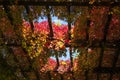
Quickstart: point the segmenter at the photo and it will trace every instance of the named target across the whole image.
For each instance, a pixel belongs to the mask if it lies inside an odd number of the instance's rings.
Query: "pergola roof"
[[[120,74],[120,66],[117,67],[116,65],[119,61],[118,62],[120,51],[120,42],[119,38],[118,40],[107,40],[108,32],[110,24],[110,23],[112,19],[113,14],[111,14],[107,16],[107,20],[105,26],[104,25],[103,35],[103,39],[101,40],[92,40],[92,45],[89,46],[91,47],[100,48],[100,54],[98,67],[95,68],[93,72],[97,73],[97,80],[99,80],[99,76],[100,74],[104,74],[105,73],[110,74],[110,76],[109,80],[113,80],[112,79],[113,74]],[[13,22],[13,18],[11,16],[10,10],[9,6],[15,5],[20,6],[24,6],[26,10],[27,14],[30,14],[30,11],[29,6],[45,6],[47,11],[48,11],[47,15],[49,26],[50,32],[49,39],[53,40],[53,31],[51,17],[49,6],[63,6],[61,7],[66,6],[67,8],[68,17],[71,13],[70,9],[72,5],[73,6],[83,6],[90,7],[94,6],[105,7],[109,7],[109,11],[111,11],[112,8],[116,6],[119,7],[120,7],[120,1],[116,0],[110,1],[106,2],[108,1],[96,1],[92,4],[89,3],[89,1],[84,1],[86,2],[82,1],[81,2],[79,1],[65,1],[61,2],[53,1],[41,1],[37,0],[33,1],[27,0],[23,1],[25,0],[19,0],[16,2],[13,0],[14,1],[12,1],[4,0],[0,1],[0,5],[3,6],[8,18],[9,18],[10,21],[13,26],[15,26]],[[110,68],[109,66],[105,67],[102,66],[103,60],[105,53],[105,49],[104,47],[111,49],[114,49],[114,54],[113,58],[114,57],[111,63],[112,63],[112,65]],[[74,43],[80,44],[85,47],[89,45],[89,31],[88,33],[90,23],[88,22],[90,21],[85,22],[89,25],[87,25],[85,40],[84,39],[82,40],[77,41]],[[13,46],[17,47],[22,45],[18,43],[16,43],[18,42],[14,43],[9,42],[5,45],[9,46]],[[69,32],[68,30],[69,39],[71,39],[71,32],[70,34],[71,26],[71,21],[68,21],[68,28]],[[29,17],[29,20],[31,25],[32,31],[34,27],[34,26],[31,19]],[[70,55],[71,65],[73,65],[72,58],[72,52],[70,52]],[[80,47],[79,45],[77,46],[66,45],[66,47]],[[87,72],[86,75],[86,80],[90,80],[87,77]],[[51,80],[51,78],[50,73],[46,73],[49,74],[50,80]],[[36,74],[39,79],[39,77],[41,75]],[[0,45],[4,45],[4,43],[0,44]],[[37,73],[36,70],[35,73]],[[74,74],[74,72],[71,73]],[[62,77],[61,80],[63,80]],[[24,71],[23,72],[24,74]]]

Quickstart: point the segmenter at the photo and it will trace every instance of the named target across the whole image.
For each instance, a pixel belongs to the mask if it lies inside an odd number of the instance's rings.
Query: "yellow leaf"
[[[64,61],[63,60],[61,64],[66,65],[66,62]]]
[[[93,4],[95,1],[96,0],[90,0],[89,4]]]

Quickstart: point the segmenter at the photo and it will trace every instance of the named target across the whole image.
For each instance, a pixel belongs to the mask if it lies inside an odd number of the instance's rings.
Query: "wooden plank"
[[[55,1],[29,1],[31,0],[27,1],[19,0],[18,2],[14,2],[13,0],[13,2],[9,0],[2,0],[4,1],[0,1],[0,5],[4,5],[2,4],[7,5],[26,5],[39,6],[51,6],[49,5],[54,6],[90,6],[91,4],[88,3],[90,2],[81,2],[75,1],[77,2],[73,1],[69,2],[71,1],[57,1],[59,2]],[[110,2],[106,2],[100,1],[102,2],[94,2],[92,5],[95,6],[120,6],[120,2],[119,1],[115,2],[110,1],[112,2],[108,1]]]
[[[115,74],[116,73],[120,73],[120,67],[114,67],[116,68],[108,67],[98,67],[94,68],[93,72],[96,73],[111,73]]]

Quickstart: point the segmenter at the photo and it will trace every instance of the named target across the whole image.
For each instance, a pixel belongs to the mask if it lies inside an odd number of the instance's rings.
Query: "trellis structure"
[[[107,40],[108,31],[109,29],[110,23],[112,19],[112,15],[114,14],[110,14],[107,16],[107,20],[105,24],[103,32],[103,36],[102,40],[95,40],[91,41],[92,43],[93,44],[89,47],[100,48],[100,54],[98,67],[94,68],[93,73],[94,71],[97,75],[97,78],[94,80],[101,80],[100,75],[105,73],[110,74],[108,80],[113,80],[112,78],[114,74],[119,74],[120,77],[120,64],[119,62],[120,46],[120,41],[119,37],[118,40]],[[24,6],[26,10],[27,14],[30,14],[30,10],[29,6],[45,6],[46,10],[48,11],[47,15],[49,26],[50,31],[49,35],[49,39],[51,40],[55,40],[53,38],[53,31],[51,17],[50,10],[49,6],[66,6],[67,8],[67,13],[69,17],[71,14],[71,6],[84,6],[89,8],[94,6],[105,7],[109,7],[109,12],[111,12],[112,8],[118,6],[116,7],[120,7],[120,2],[118,0],[114,0],[104,1],[98,0],[90,4],[90,1],[86,0],[78,1],[66,1],[61,2],[53,1],[49,1],[31,0],[33,1],[27,0],[20,0],[16,1],[2,0],[1,2],[0,0],[0,5],[3,6],[4,9],[6,13],[8,18],[9,18],[11,25],[16,26],[13,22],[13,18],[11,16],[10,10],[9,6],[15,5],[20,6]],[[105,47],[112,49],[114,49],[114,54],[112,62],[111,61],[112,66],[108,67],[104,67],[102,66],[103,60],[103,58],[105,54]],[[89,36],[89,32],[88,32],[90,24],[90,20],[88,19],[86,23],[87,23],[86,34],[86,36],[83,36],[87,39],[80,40],[75,43],[80,44],[84,46],[84,47],[88,46],[90,41]],[[71,20],[68,20],[68,39],[71,40],[71,31],[70,33],[71,27]],[[37,80],[41,80],[40,77],[39,72],[37,70],[33,69],[33,72],[34,70],[36,77],[37,75]],[[8,43],[5,45],[10,46],[21,46],[21,44],[15,43]],[[73,66],[73,63],[72,52],[70,49],[70,56],[71,66]],[[33,22],[31,18],[29,18],[29,21],[31,25],[31,29],[34,30],[34,27]],[[87,70],[85,73],[85,80],[89,80],[88,75],[89,74]],[[21,66],[20,68],[25,78],[26,75],[23,70]],[[50,72],[46,73],[49,75],[49,79],[52,80]],[[68,47],[72,48],[74,46],[68,45],[65,46]],[[70,73],[74,76],[74,73],[75,72],[68,72]],[[28,60],[31,65],[31,62],[28,57]],[[61,80],[65,80],[62,78],[62,74],[61,76]],[[57,61],[58,63],[57,63],[59,67],[59,62],[60,61]],[[73,77],[72,80],[75,80],[75,78]],[[2,43],[1,46],[5,44],[3,43]],[[80,45],[76,46],[79,47],[79,46]],[[16,61],[17,63],[17,58]]]

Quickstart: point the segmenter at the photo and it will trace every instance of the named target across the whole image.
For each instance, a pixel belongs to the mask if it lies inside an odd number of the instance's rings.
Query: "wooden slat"
[[[116,64],[118,60],[120,53],[120,48],[118,48],[115,53],[114,56],[115,54],[113,61],[112,66],[113,70],[116,66]],[[113,74],[114,73],[111,73],[109,79],[110,80],[112,80]]]
[[[120,73],[120,67],[115,67],[114,69],[111,67],[103,67],[99,68],[101,67],[96,67],[93,71],[93,72],[98,73],[111,73],[115,74],[116,73]]]
[[[65,5],[70,6],[90,6],[91,4],[88,3],[90,2],[79,2],[71,1],[73,2],[67,1],[62,1],[64,2],[58,1],[59,2],[55,1],[39,1],[41,0],[37,1],[29,1],[31,0],[27,1],[20,0],[16,3],[17,2],[11,2],[11,0],[2,0],[4,1],[0,1],[0,5],[4,4],[5,5],[27,5],[38,6],[36,5],[43,6],[51,6],[49,5],[54,6],[67,6]],[[114,2],[110,1],[112,2],[108,1],[110,2],[94,2],[92,5],[95,6],[120,6],[120,2]]]
[[[108,28],[109,30],[110,23],[112,19],[112,14],[108,14],[108,17],[106,18],[108,18],[104,28],[103,34],[104,33],[102,42],[101,43],[101,50],[100,54],[98,67],[100,68],[102,63],[104,52],[106,41],[108,33]],[[100,74],[97,74],[97,80],[99,80],[99,78]],[[111,6],[109,9],[109,12],[111,12],[112,8]]]
[[[9,6],[3,5],[4,9],[9,20],[12,26],[13,24],[14,26],[13,22],[13,18],[11,13],[10,12],[10,8],[8,7]]]
[[[104,47],[111,48],[119,48],[120,46],[120,41],[107,41],[105,45],[104,46]],[[79,40],[79,42],[71,42],[75,44],[80,44],[76,46],[68,45],[64,45],[67,47],[72,46],[73,47],[77,47],[75,48],[80,47],[86,47],[87,44],[88,46],[88,42],[84,40]],[[12,43],[10,42],[6,42],[8,43],[4,43],[0,44],[0,46],[4,45],[11,46],[22,46],[22,44],[20,43],[15,43],[17,42]],[[92,41],[93,45],[92,47],[99,48],[101,48],[101,41]],[[4,38],[4,37],[3,36],[3,38]]]

